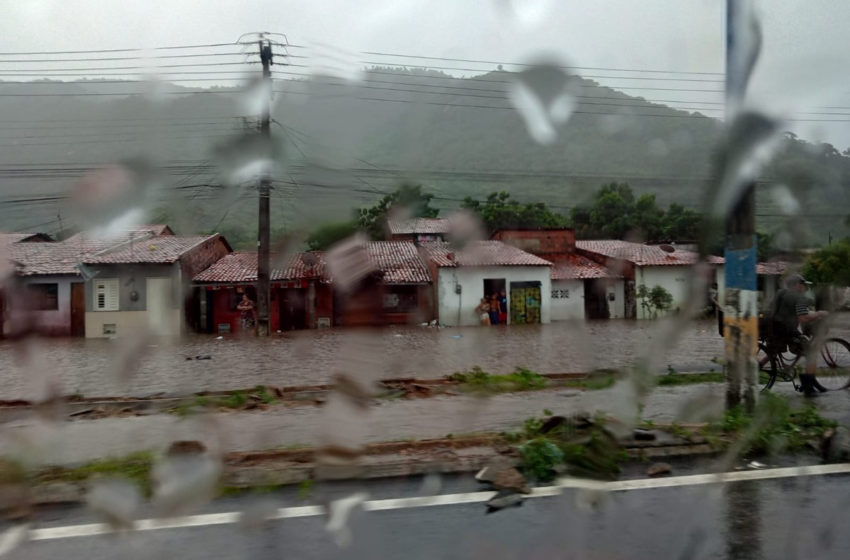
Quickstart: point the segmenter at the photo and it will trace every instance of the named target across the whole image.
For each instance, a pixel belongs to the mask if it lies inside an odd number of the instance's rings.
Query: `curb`
[[[349,469],[347,478],[374,479],[407,477],[431,474],[459,474],[479,471],[495,457],[500,457],[510,466],[517,467],[520,462],[513,447],[509,446],[498,433],[465,438],[447,438],[409,442],[397,442],[373,444],[366,447],[358,463]],[[298,484],[317,479],[317,466],[314,462],[315,449],[310,448],[234,453],[225,456],[222,487],[246,490],[273,486]],[[684,440],[632,442],[624,446],[624,450],[631,459],[644,459],[695,456],[718,453],[700,437],[690,442]],[[34,485],[31,493],[33,505],[42,505],[85,502],[87,482],[56,482]]]

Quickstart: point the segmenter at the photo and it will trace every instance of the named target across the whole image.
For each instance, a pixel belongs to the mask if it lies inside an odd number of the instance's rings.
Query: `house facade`
[[[674,246],[642,244],[616,240],[598,240],[594,241],[577,241],[576,246],[577,253],[604,266],[616,274],[622,275],[625,281],[625,314],[627,318],[647,319],[653,316],[636,296],[639,286],[645,286],[650,289],[655,286],[661,286],[670,293],[673,299],[671,312],[675,312],[684,307],[687,302],[700,258],[698,254],[690,251],[680,250]],[[709,257],[706,284],[717,283],[719,295],[724,293],[724,259],[717,257]],[[708,303],[706,292],[705,298]]]
[[[328,327],[333,324],[333,293],[324,269],[325,263],[321,252],[295,253],[275,267],[276,259],[272,256],[273,267],[270,278],[270,329],[277,332]],[[241,332],[241,312],[237,308],[244,294],[256,303],[256,290],[258,257],[256,252],[234,252],[224,257],[205,270],[195,275],[192,282],[196,297],[200,303],[200,332],[224,334]]]
[[[402,324],[418,324],[431,321],[434,317],[433,277],[431,271],[412,241],[376,241],[353,245],[348,250],[348,258],[354,258],[351,262],[360,261],[361,269],[355,274],[359,276],[375,278],[374,289],[347,291],[340,284],[335,284],[335,326],[360,326]],[[346,255],[337,255],[335,251],[330,258],[346,259]]]
[[[87,338],[127,337],[144,332],[157,336],[174,336],[199,327],[199,303],[190,289],[190,281],[196,274],[210,266],[231,251],[229,244],[221,235],[200,236],[152,235],[148,233],[124,243],[82,257],[82,261],[91,280],[85,284],[85,332]]]
[[[446,243],[425,243],[422,248],[431,268],[435,287],[435,316],[440,323],[451,326],[480,325],[480,318],[476,308],[482,299],[505,290],[509,299],[508,324],[522,324],[549,323],[551,319],[551,283],[550,270],[552,263],[500,241],[492,240],[471,243],[457,251]]]

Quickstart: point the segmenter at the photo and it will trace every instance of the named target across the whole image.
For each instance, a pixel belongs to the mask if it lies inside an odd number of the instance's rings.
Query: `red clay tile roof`
[[[789,263],[781,261],[775,261],[771,262],[758,263],[756,267],[757,275],[770,276],[780,276],[786,273],[789,268]]]
[[[38,233],[0,233],[0,246],[9,245],[15,243],[25,242],[35,237],[34,241],[45,242],[53,242],[52,238],[46,234]]]
[[[457,251],[448,243],[441,242],[425,243],[421,245],[430,259],[439,267],[474,266],[552,266],[551,262],[499,241],[488,240],[470,243],[461,250]]]
[[[257,252],[234,252],[225,256],[209,268],[194,277],[193,282],[202,284],[219,283],[233,284],[252,283],[257,282]],[[315,252],[318,259],[316,267],[307,266],[302,258],[303,253],[295,253],[283,269],[272,269],[270,277],[271,281],[275,282],[293,280],[323,278],[324,270],[324,261],[320,252]]]
[[[692,265],[699,262],[699,256],[696,252],[678,250],[672,253],[665,252],[658,246],[635,243],[617,240],[596,240],[592,241],[576,241],[577,249],[602,255],[608,257],[628,261],[640,266],[661,266]],[[714,264],[722,264],[722,257],[713,257],[708,261]]]
[[[190,250],[206,241],[218,238],[218,233],[210,236],[175,236],[171,235],[157,236],[146,238],[120,246],[115,249],[86,255],[82,260],[84,264],[135,264],[139,263],[162,264],[170,264],[177,261]]]
[[[614,275],[607,268],[580,255],[574,254],[560,254],[556,255],[547,255],[544,257],[554,263],[550,276],[552,280],[579,279],[610,278],[620,278],[621,276]]]
[[[389,230],[392,235],[429,234],[444,234],[450,232],[450,220],[447,218],[414,218],[416,219],[398,220],[387,220]]]
[[[366,254],[372,267],[383,272],[383,283],[392,284],[419,284],[432,282],[430,271],[421,258],[415,245],[408,241],[382,241],[378,242],[371,242],[366,244]]]
[[[8,252],[12,259],[19,264],[17,274],[21,276],[44,275],[64,275],[68,274],[79,275],[77,265],[80,260],[81,252],[78,248],[64,243],[17,243],[8,247]]]

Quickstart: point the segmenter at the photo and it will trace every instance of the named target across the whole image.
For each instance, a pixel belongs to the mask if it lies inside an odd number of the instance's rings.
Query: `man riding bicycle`
[[[786,288],[777,293],[771,305],[773,312],[772,320],[773,330],[768,342],[781,352],[787,346],[793,354],[805,356],[806,363],[805,373],[800,375],[800,391],[807,396],[813,396],[816,391],[827,392],[826,388],[819,383],[815,375],[817,370],[818,354],[814,343],[800,331],[800,325],[806,330],[811,330],[815,322],[829,315],[827,311],[810,312],[806,295],[807,285],[812,284],[799,275],[791,275],[785,281]],[[769,358],[765,356],[759,362],[763,367]]]

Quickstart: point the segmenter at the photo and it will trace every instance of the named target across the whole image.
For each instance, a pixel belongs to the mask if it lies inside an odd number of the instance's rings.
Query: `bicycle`
[[[794,352],[784,340],[779,342],[766,338],[760,338],[758,346],[758,358],[760,363],[764,355],[768,358],[765,364],[759,366],[759,384],[762,385],[761,392],[771,389],[778,378],[786,382],[791,382],[796,390],[800,392],[801,388],[797,382],[798,364],[803,357],[803,352]],[[845,389],[850,387],[850,343],[842,339],[833,337],[825,340],[821,348],[816,375],[821,384],[831,391]],[[811,336],[806,337],[811,343]]]

